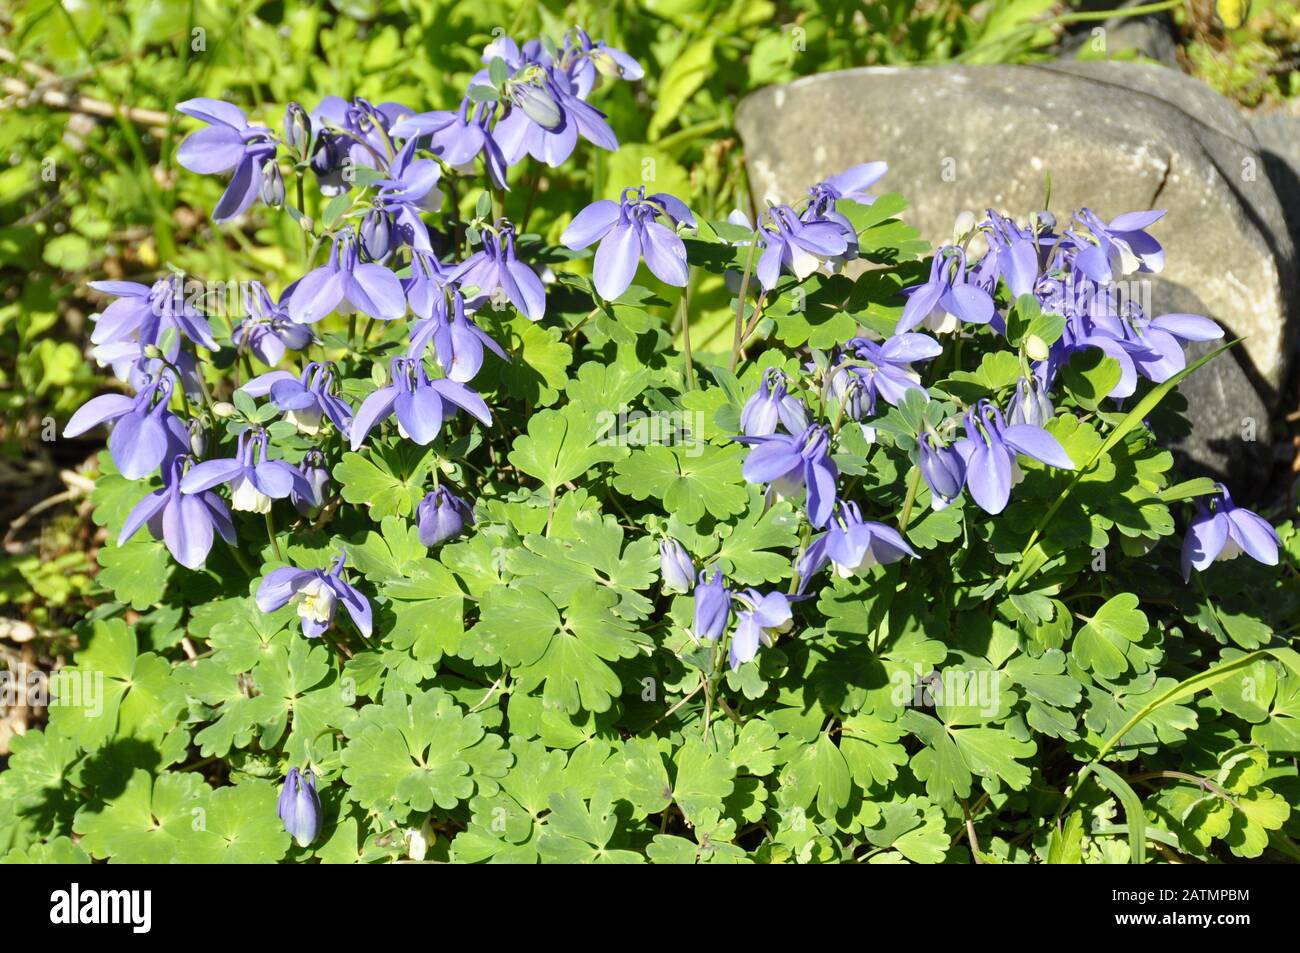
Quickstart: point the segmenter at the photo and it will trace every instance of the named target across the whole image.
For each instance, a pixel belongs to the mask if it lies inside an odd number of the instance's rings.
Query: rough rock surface
[[[1020,66],[869,68],[819,75],[754,93],[741,104],[737,116],[756,199],[792,200],[818,179],[865,160],[886,160],[891,170],[877,188],[904,193],[912,205],[904,216],[932,242],[945,241],[959,212],[990,207],[1021,217],[1043,205],[1045,176],[1050,172],[1054,213],[1088,205],[1105,218],[1127,211],[1159,206],[1169,212],[1153,230],[1168,250],[1162,281],[1187,292],[1235,336],[1248,336],[1241,355],[1242,381],[1264,408],[1272,409],[1286,372],[1291,340],[1285,315],[1295,290],[1293,242],[1254,134],[1231,103],[1191,77],[1161,67],[1115,62]],[[1187,447],[1192,456],[1214,463],[1200,429],[1210,410],[1225,418],[1251,416],[1227,390],[1216,408],[1192,405],[1198,427]]]

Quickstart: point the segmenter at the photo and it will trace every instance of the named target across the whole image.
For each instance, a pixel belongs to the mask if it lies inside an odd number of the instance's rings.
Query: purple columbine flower
[[[774,643],[776,635],[790,631],[793,621],[789,597],[779,592],[763,594],[752,588],[736,594],[735,598],[747,607],[737,611],[737,625],[729,645],[729,663],[733,671],[756,656],[760,642],[769,647]]]
[[[942,353],[942,346],[931,337],[918,333],[901,333],[879,343],[864,337],[854,337],[846,343],[837,363],[830,371],[832,392],[849,408],[849,416],[857,420],[875,415],[877,395],[893,406],[897,406],[908,390],[924,390],[920,382],[920,374],[911,367],[914,362],[930,360]]]
[[[475,523],[472,508],[466,501],[440,486],[423,498],[417,508],[417,523],[420,542],[427,547],[432,547],[460,535]]]
[[[301,773],[297,767],[290,767],[278,801],[277,813],[285,828],[300,848],[308,848],[320,833],[322,822],[321,804],[315,787],[315,774],[309,769]]]
[[[863,520],[857,504],[843,500],[837,507],[838,518],[831,521],[826,533],[819,535],[809,546],[799,564],[800,593],[808,580],[830,561],[839,577],[849,578],[878,565],[889,565],[907,556],[916,557],[916,553],[898,531],[882,523]]]
[[[1188,581],[1192,568],[1204,572],[1214,561],[1232,559],[1244,552],[1260,563],[1271,566],[1278,564],[1280,539],[1271,525],[1256,513],[1236,506],[1233,502],[1226,486],[1217,483],[1218,493],[1207,502],[1203,497],[1197,501],[1198,512],[1191,522],[1183,544],[1181,561],[1184,579]]]
[[[1042,428],[1055,414],[1055,410],[1038,371],[1027,377],[1022,377],[1017,380],[1015,390],[1008,404],[1006,419],[1009,424],[1025,424]]]
[[[482,367],[485,347],[507,363],[510,359],[497,343],[467,316],[464,299],[458,289],[450,292],[452,300],[452,315],[450,321],[445,317],[446,304],[429,319],[421,321],[412,326],[411,339],[408,357],[419,360],[431,340],[439,363],[448,378],[459,383],[466,383],[473,379]]]
[[[712,579],[706,581],[707,570],[700,571],[693,594],[695,600],[693,626],[691,634],[695,641],[709,643],[721,637],[725,631],[730,615],[732,594],[726,585],[721,570],[715,567]]]
[[[615,77],[631,81],[641,80],[645,72],[639,62],[624,51],[609,46],[603,41],[593,41],[586,31],[578,27],[565,36],[565,59],[568,64],[566,71],[572,80],[577,94],[584,99],[595,86],[598,77]]]
[[[937,333],[956,331],[960,323],[987,324],[994,317],[994,302],[989,293],[969,280],[965,250],[955,246],[945,246],[935,253],[929,278],[926,282],[903,291],[908,298],[896,330],[899,334],[921,325]]]
[[[1040,273],[1038,248],[1035,244],[1033,232],[1018,227],[1015,222],[989,209],[985,228],[989,251],[981,263],[981,268],[992,269],[988,290],[993,290],[992,285],[999,274],[1014,298],[1034,292]]]
[[[888,167],[885,162],[870,162],[856,165],[809,188],[810,207],[815,208],[819,216],[825,217],[827,213],[834,211],[836,200],[847,199],[867,206],[874,202],[875,196],[865,191],[887,173]]]
[[[680,542],[671,538],[666,538],[660,541],[660,567],[663,592],[687,593],[692,590],[695,578],[694,564],[690,556]]]
[[[224,222],[245,212],[260,195],[269,167],[273,167],[277,146],[274,135],[266,127],[250,126],[244,112],[232,104],[213,99],[198,98],[179,103],[176,110],[211,124],[187,137],[176,153],[177,162],[192,172],[207,174],[234,169],[230,183],[212,213],[214,222]]]
[[[1156,273],[1163,269],[1164,253],[1158,241],[1145,231],[1148,227],[1164,216],[1165,210],[1136,211],[1122,214],[1106,224],[1090,209],[1084,208],[1077,214],[1076,219],[1086,227],[1094,240],[1090,240],[1073,231],[1067,232],[1079,250],[1075,260],[1076,266],[1090,278],[1101,283],[1108,283],[1121,276],[1137,271]]]
[[[445,378],[431,380],[420,361],[395,357],[390,364],[390,384],[377,390],[367,397],[358,410],[351,431],[351,450],[358,450],[370,432],[377,424],[391,415],[396,415],[400,435],[421,445],[428,445],[437,437],[445,417],[454,415],[456,408],[464,409],[486,425],[491,425],[491,413],[482,398],[463,384]]]
[[[1011,487],[1024,479],[1015,456],[1019,453],[1054,467],[1073,470],[1076,466],[1056,439],[1044,429],[1027,424],[1007,424],[1001,412],[985,399],[965,415],[965,437],[954,445],[965,462],[967,486],[976,503],[989,514],[999,514],[1008,503]]]
[[[434,211],[442,205],[443,197],[436,187],[440,177],[440,168],[435,160],[414,158],[415,141],[406,144],[389,166],[388,177],[375,183],[379,190],[376,203],[406,235],[411,237],[411,247],[423,251],[431,251],[428,230],[420,215],[421,211]]]
[[[96,325],[91,337],[92,344],[103,345],[132,341],[145,345],[157,345],[167,329],[174,329],[178,334],[213,352],[220,349],[212,334],[208,320],[186,299],[183,277],[178,274],[159,279],[150,286],[128,281],[96,281],[88,283],[90,288],[118,298],[93,319]]]
[[[301,570],[290,566],[275,569],[266,575],[259,586],[255,599],[260,610],[269,614],[290,603],[296,603],[303,633],[308,638],[318,638],[333,625],[338,603],[342,603],[362,636],[370,636],[372,629],[372,610],[367,598],[341,577],[347,556],[345,552],[340,554],[330,570]]]
[[[506,159],[488,125],[497,108],[496,103],[472,103],[468,97],[462,100],[458,110],[440,110],[407,116],[395,124],[391,131],[394,136],[415,141],[424,136],[429,136],[429,148],[448,165],[458,170],[470,171],[475,158],[482,152],[492,181],[499,187],[506,187]]]
[[[406,310],[406,300],[400,280],[384,265],[360,262],[358,239],[350,225],[336,238],[327,263],[309,273],[298,281],[289,299],[289,315],[296,323],[309,324],[317,322],[346,302],[349,311],[358,311],[378,320],[389,321],[402,317]]]
[[[295,482],[295,486],[290,495],[291,502],[299,513],[305,516],[317,511],[324,505],[329,489],[331,481],[324,454],[319,449],[311,449],[304,457],[298,468],[301,479]]]
[[[1148,321],[1131,321],[1136,339],[1144,346],[1131,352],[1137,371],[1155,383],[1161,383],[1184,369],[1187,362],[1182,342],[1215,340],[1224,337],[1224,329],[1208,318],[1194,314],[1175,313],[1162,315]]]
[[[539,276],[531,267],[518,259],[514,248],[515,236],[513,225],[503,219],[497,221],[493,229],[484,229],[481,235],[481,249],[469,257],[454,270],[450,279],[463,287],[474,286],[477,290],[473,303],[474,308],[499,291],[521,313],[533,321],[538,321],[544,316],[546,304],[545,289]]]
[[[828,435],[824,427],[810,426],[796,436],[777,434],[756,437],[736,436],[734,440],[753,446],[742,467],[742,472],[748,483],[769,483],[768,493],[777,498],[791,495],[806,487],[808,517],[813,526],[820,528],[829,520],[836,501],[836,482],[838,470],[830,455]]]
[[[818,218],[805,221],[788,205],[778,205],[768,209],[758,233],[764,247],[756,269],[756,274],[764,291],[770,291],[776,286],[783,268],[793,273],[799,280],[803,280],[821,267],[824,261],[843,257],[849,252],[849,244],[841,222]]]
[[[195,570],[203,565],[212,547],[215,529],[228,544],[236,545],[235,530],[224,502],[215,493],[205,492],[194,495],[183,495],[180,488],[181,478],[187,457],[179,454],[163,470],[163,487],[151,493],[134,506],[125,521],[116,543],[121,546],[146,524],[153,537],[162,541],[179,564]]]
[[[965,460],[955,448],[942,442],[938,436],[931,432],[925,432],[918,439],[918,462],[922,475],[931,491],[931,505],[934,510],[945,509],[959,495],[966,480]]]
[[[431,253],[413,250],[409,277],[401,280],[411,312],[419,319],[412,325],[411,335],[413,340],[427,324],[435,319],[445,323],[447,317],[446,290],[451,283],[451,277],[445,266]]]
[[[251,396],[260,398],[269,395],[272,402],[300,432],[312,436],[319,434],[325,417],[333,422],[340,434],[347,438],[353,414],[350,406],[336,395],[333,365],[309,362],[298,377],[285,370],[275,370],[249,380],[241,389]]]
[[[167,409],[174,385],[171,374],[157,374],[135,397],[118,394],[106,394],[91,399],[76,411],[65,427],[64,437],[70,438],[79,436],[97,425],[110,422],[114,424],[108,443],[110,454],[120,473],[128,479],[135,480],[149,475],[166,460],[188,451],[190,443],[188,431],[183,423]]]
[[[740,419],[742,433],[747,436],[764,436],[775,433],[779,422],[792,434],[804,431],[808,425],[806,410],[802,402],[792,395],[788,394],[784,375],[778,368],[769,367],[764,373],[757,390],[744,405]]]
[[[237,348],[245,347],[264,364],[273,367],[283,359],[287,350],[303,350],[315,340],[310,328],[293,322],[289,319],[287,303],[288,293],[282,294],[280,302],[274,301],[265,286],[256,281],[248,281],[243,289],[246,317],[232,332],[232,341]]]
[[[493,129],[493,136],[499,144],[508,164],[514,165],[528,155],[555,168],[570,157],[580,137],[605,150],[616,151],[619,143],[603,113],[580,98],[577,88],[569,76],[552,65],[538,47],[526,45],[524,53],[519,55],[498,42],[494,50],[513,70],[502,90],[507,109]],[[488,79],[488,71],[483,71],[474,80],[480,84]]]
[[[235,456],[205,461],[194,466],[185,474],[181,482],[181,491],[186,494],[197,494],[223,483],[229,484],[231,491],[231,508],[238,511],[265,513],[271,510],[273,500],[289,497],[296,488],[303,495],[309,492],[299,471],[282,460],[268,458],[268,438],[264,431],[245,431],[239,434]]]
[[[594,202],[579,212],[561,236],[561,243],[576,251],[600,241],[592,268],[596,291],[606,300],[616,300],[631,283],[642,257],[652,273],[667,284],[683,287],[687,284],[689,271],[685,246],[675,229],[678,224],[695,225],[695,217],[680,200],[665,193],[646,195],[643,186],[624,190],[618,203],[605,199]],[[673,224],[672,229],[656,220],[661,216]]]

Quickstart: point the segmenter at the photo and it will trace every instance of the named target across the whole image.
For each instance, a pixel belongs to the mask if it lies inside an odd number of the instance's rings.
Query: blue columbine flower
[[[298,377],[285,370],[275,370],[249,380],[241,389],[253,397],[270,396],[272,402],[300,432],[312,436],[318,434],[326,417],[333,422],[341,435],[348,436],[352,418],[352,408],[335,394],[333,365],[309,362]]]
[[[417,508],[417,523],[420,542],[428,548],[460,535],[475,523],[472,508],[466,501],[440,486],[423,498]]]
[[[143,478],[176,455],[188,452],[190,444],[189,434],[184,424],[167,409],[174,385],[172,374],[160,373],[146,384],[135,397],[118,394],[106,394],[91,399],[75,412],[65,427],[64,436],[69,438],[79,436],[97,425],[110,422],[114,425],[107,444],[115,465],[123,476],[132,480]]]
[[[791,495],[806,487],[808,516],[812,525],[819,528],[825,525],[831,515],[836,499],[837,468],[830,455],[828,435],[824,427],[810,426],[797,435],[775,434],[757,437],[735,436],[734,440],[754,446],[742,466],[742,473],[749,483],[769,483],[769,494],[778,498]]]
[[[740,418],[742,433],[747,436],[766,436],[775,432],[779,422],[792,434],[802,432],[808,425],[806,409],[799,399],[787,393],[785,377],[779,368],[769,367],[763,374],[758,388],[743,407]]]
[[[309,847],[319,834],[322,826],[322,814],[320,801],[315,786],[315,774],[309,769],[301,773],[297,767],[290,767],[278,801],[277,813],[285,828],[300,848]]]
[[[437,437],[445,417],[453,415],[457,408],[465,409],[485,425],[491,425],[491,413],[481,397],[464,385],[446,378],[431,380],[420,361],[394,357],[390,365],[390,384],[377,390],[367,397],[356,413],[351,430],[351,449],[358,450],[371,430],[380,422],[391,415],[396,415],[400,435],[421,445],[428,445]]]
[[[688,593],[692,590],[695,577],[694,564],[690,556],[680,542],[671,538],[666,538],[660,541],[660,567],[662,587],[664,592]]]
[[[1181,561],[1185,580],[1189,579],[1193,568],[1204,572],[1214,561],[1232,559],[1244,552],[1259,562],[1270,566],[1278,564],[1280,539],[1271,525],[1255,513],[1235,505],[1226,486],[1217,483],[1218,493],[1207,502],[1203,497],[1197,501],[1198,512],[1190,525],[1183,545]]]
[[[446,306],[435,310],[433,317],[419,322],[412,326],[410,346],[407,357],[419,360],[428,344],[432,341],[438,362],[449,379],[465,384],[473,379],[482,367],[485,347],[507,362],[509,358],[497,343],[467,316],[464,299],[459,290],[452,289],[450,293],[452,301],[452,315],[449,321],[446,316]]]
[[[457,110],[440,110],[407,116],[395,124],[391,130],[394,136],[415,141],[424,136],[429,136],[429,149],[448,165],[458,170],[470,171],[475,158],[481,153],[493,182],[498,188],[506,188],[506,159],[488,124],[498,108],[496,103],[474,103],[466,96]]]
[[[271,510],[273,500],[289,497],[296,488],[302,496],[310,492],[304,485],[302,474],[288,463],[268,458],[268,438],[264,431],[245,431],[239,435],[234,457],[204,461],[194,466],[185,474],[181,482],[181,491],[186,494],[197,494],[223,483],[229,484],[231,491],[231,508],[238,511],[265,513]]]
[[[319,510],[325,503],[331,480],[324,455],[318,448],[307,451],[298,468],[301,479],[295,482],[295,486],[290,496],[291,501],[297,511],[305,516]]]
[[[388,177],[375,182],[379,190],[376,203],[404,235],[412,248],[427,252],[432,250],[427,227],[419,214],[423,211],[433,211],[441,206],[443,197],[436,187],[440,177],[440,168],[433,159],[415,159],[415,141],[406,144],[388,167]],[[387,247],[378,256],[367,246],[372,258],[381,258],[387,251]]]
[[[692,594],[695,600],[693,626],[691,632],[693,638],[698,642],[708,643],[720,638],[725,631],[730,616],[732,593],[726,585],[721,570],[715,567],[712,580],[706,580],[708,570],[701,570]]]
[[[729,646],[729,663],[733,671],[756,656],[760,642],[769,647],[774,643],[776,635],[790,631],[793,621],[789,597],[779,592],[763,594],[752,588],[737,593],[735,599],[746,607],[737,611],[737,624]]]
[[[843,500],[837,507],[837,518],[832,519],[826,532],[813,539],[796,567],[800,577],[799,590],[801,594],[809,579],[830,562],[838,575],[847,579],[878,565],[889,565],[907,556],[916,557],[916,553],[898,531],[882,523],[863,520],[857,504]]]
[[[1132,352],[1133,361],[1138,372],[1155,383],[1161,383],[1183,370],[1186,365],[1184,342],[1222,339],[1224,330],[1209,318],[1193,314],[1173,313],[1146,320],[1138,318],[1131,321],[1132,340],[1143,345]]]
[[[157,345],[168,328],[210,351],[220,350],[208,321],[186,298],[183,276],[171,275],[155,282],[150,286],[128,281],[89,281],[89,287],[118,298],[92,319],[96,325],[91,337],[92,344],[107,345],[132,340],[141,345]]]
[[[342,578],[342,571],[346,561],[346,553],[341,553],[330,570],[301,570],[290,566],[274,569],[264,577],[255,596],[260,611],[270,613],[290,603],[296,604],[303,634],[309,638],[319,637],[332,626],[338,603],[342,603],[360,633],[368,637],[372,630],[372,610],[365,596]]]
[[[1041,428],[1056,414],[1043,380],[1043,374],[1036,369],[1029,377],[1022,377],[1017,380],[1014,392],[1008,404],[1006,418],[1009,424],[1026,424]]]
[[[931,505],[934,510],[945,509],[959,495],[966,481],[965,461],[955,447],[945,444],[935,433],[926,431],[918,437],[918,465],[931,493]]]
[[[896,330],[900,333],[922,325],[938,334],[956,330],[960,323],[987,324],[994,317],[994,302],[989,293],[971,281],[967,271],[966,253],[961,247],[945,246],[935,253],[929,278],[926,282],[905,290],[908,298]]]
[[[262,282],[248,281],[242,291],[246,316],[232,331],[232,343],[238,348],[245,348],[263,363],[274,368],[283,358],[287,350],[302,350],[315,341],[311,328],[293,322],[289,319],[287,303],[288,293],[282,295],[280,301],[274,301]]]
[[[481,234],[481,249],[469,257],[454,270],[449,279],[465,287],[472,286],[478,289],[472,304],[475,308],[499,291],[521,314],[536,322],[544,316],[546,303],[545,290],[540,278],[531,267],[518,259],[515,250],[515,235],[513,226],[503,219],[496,221],[494,228],[485,228]]]
[[[1079,250],[1075,262],[1081,271],[1094,281],[1108,283],[1124,275],[1137,271],[1157,273],[1163,269],[1164,255],[1161,244],[1145,230],[1165,215],[1165,210],[1139,211],[1121,214],[1106,224],[1090,209],[1084,208],[1076,216],[1076,220],[1086,227],[1093,240],[1072,230],[1066,232]]]
[[[194,495],[183,495],[179,487],[187,456],[178,454],[163,470],[163,487],[151,493],[134,506],[125,520],[116,545],[121,546],[146,524],[153,537],[164,542],[170,553],[182,565],[194,570],[203,565],[212,546],[215,532],[231,545],[236,543],[235,531],[225,504],[215,493],[205,492]]]
[[[244,112],[232,104],[213,99],[197,98],[177,104],[177,111],[209,123],[208,127],[191,134],[181,145],[176,154],[177,161],[188,170],[201,174],[218,173],[234,168],[230,183],[212,213],[214,222],[224,222],[245,212],[261,194],[265,176],[273,165],[278,143],[268,128],[250,125]]]
[[[317,322],[346,302],[349,311],[358,311],[378,320],[390,321],[401,317],[406,312],[406,299],[400,280],[384,265],[360,262],[358,238],[349,225],[335,240],[328,263],[310,272],[297,282],[289,299],[289,315],[297,323],[309,324]]]
[[[916,362],[929,360],[942,353],[942,347],[931,337],[918,333],[900,333],[878,343],[862,336],[849,339],[830,372],[832,393],[848,408],[849,416],[857,421],[876,414],[877,395],[893,406],[897,406],[908,390],[925,390],[920,383],[920,375],[911,365]]]
[[[976,503],[989,514],[1001,513],[1008,501],[1011,487],[1024,478],[1015,456],[1019,453],[1054,467],[1073,470],[1076,466],[1056,439],[1043,428],[1026,424],[1007,424],[1001,412],[988,401],[982,401],[965,415],[965,437],[955,445],[965,463],[967,486]]]
[[[606,300],[616,300],[631,283],[642,257],[652,273],[667,284],[683,287],[687,284],[688,268],[685,246],[675,229],[677,225],[695,226],[695,218],[683,202],[665,193],[646,195],[644,187],[625,189],[617,203],[607,199],[595,201],[578,213],[561,236],[561,243],[574,250],[585,248],[599,241],[593,267],[594,284],[599,295]],[[671,228],[658,221],[661,217],[671,223]]]
[[[802,281],[821,267],[824,262],[845,256],[849,250],[849,244],[841,222],[821,218],[803,219],[788,205],[777,205],[768,209],[758,233],[764,248],[757,265],[756,274],[764,291],[770,291],[775,287],[783,267]]]
[[[1040,275],[1039,260],[1039,249],[1030,230],[1021,228],[1012,220],[992,210],[988,210],[985,232],[989,250],[980,264],[981,269],[988,269],[991,273],[990,283],[996,282],[996,276],[1000,276],[1007,286],[1014,299],[1035,290]],[[993,291],[991,286],[985,290]]]
[[[579,96],[585,99],[596,84],[598,77],[616,77],[630,81],[640,80],[644,74],[643,68],[637,60],[622,50],[608,46],[604,40],[593,41],[586,31],[578,27],[564,37],[566,69]]]

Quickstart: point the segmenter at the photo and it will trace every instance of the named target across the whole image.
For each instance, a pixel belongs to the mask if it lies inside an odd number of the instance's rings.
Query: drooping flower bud
[[[359,232],[361,244],[369,258],[374,261],[379,261],[387,255],[392,246],[392,222],[387,212],[377,208],[371,210],[364,219]]]
[[[310,514],[324,505],[330,483],[330,474],[326,467],[323,453],[318,450],[311,450],[306,455],[300,465],[300,470],[304,479],[301,485],[296,484],[291,494],[291,500],[298,512],[305,516]]]
[[[1043,427],[1054,415],[1054,408],[1045,390],[1036,377],[1022,378],[1018,380],[1015,391],[1008,404],[1007,415],[1008,424],[1027,424],[1037,427]]]
[[[746,402],[741,414],[741,431],[748,436],[764,436],[775,433],[778,423],[784,424],[787,430],[793,433],[802,432],[808,424],[805,408],[798,398],[788,394],[784,378],[780,371],[770,367],[765,373],[755,394]]]
[[[965,465],[961,456],[953,447],[945,445],[932,433],[924,433],[919,440],[919,465],[923,476],[932,493],[932,507],[937,510],[945,508],[961,491],[965,482]]]
[[[263,167],[263,176],[260,191],[260,197],[265,204],[271,207],[278,207],[284,204],[286,194],[284,182],[278,165],[273,159],[267,161]]]
[[[296,102],[290,102],[286,108],[283,126],[285,141],[290,150],[296,154],[300,160],[307,156],[311,143],[311,121],[306,111],[302,105]]]
[[[466,527],[475,525],[472,509],[466,502],[440,486],[421,501],[417,509],[418,532],[422,544],[431,547],[462,534]]]
[[[295,767],[291,767],[287,776],[279,798],[277,812],[287,831],[294,839],[299,847],[309,847],[319,834],[322,821],[320,800],[316,791],[314,774],[309,768],[304,774]]]
[[[665,592],[687,593],[692,589],[695,577],[694,565],[689,555],[681,544],[675,539],[667,538],[660,542],[660,556],[662,585]]]
[[[708,570],[702,570],[699,575],[698,582],[694,590],[695,608],[692,634],[698,641],[711,642],[719,638],[725,631],[729,618],[731,606],[731,594],[726,586],[720,569],[715,569],[712,580],[704,581]]]

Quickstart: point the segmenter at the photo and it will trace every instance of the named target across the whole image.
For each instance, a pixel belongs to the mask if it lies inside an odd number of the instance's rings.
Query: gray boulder
[[[1058,63],[1028,66],[869,68],[817,75],[754,93],[739,105],[737,117],[756,201],[798,199],[811,183],[859,162],[884,159],[891,169],[876,189],[901,192],[912,204],[903,217],[934,244],[948,240],[957,214],[991,207],[1020,218],[1043,206],[1046,176],[1051,173],[1051,208],[1058,216],[1088,205],[1105,219],[1126,211],[1156,207],[1169,212],[1152,230],[1166,248],[1166,265],[1152,300],[1181,298],[1246,340],[1239,348],[1231,386],[1212,386],[1191,403],[1194,431],[1183,447],[1208,472],[1231,472],[1245,456],[1225,444],[1228,421],[1258,415],[1263,429],[1286,379],[1294,327],[1286,318],[1295,294],[1295,251],[1284,214],[1254,135],[1233,104],[1192,78],[1161,67],[1112,62]]]

